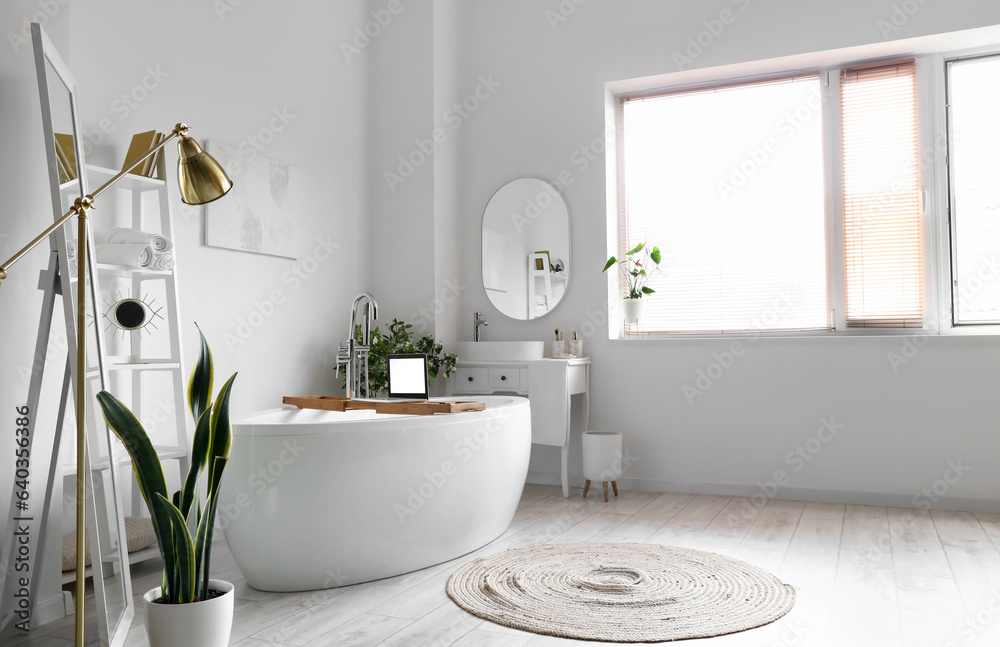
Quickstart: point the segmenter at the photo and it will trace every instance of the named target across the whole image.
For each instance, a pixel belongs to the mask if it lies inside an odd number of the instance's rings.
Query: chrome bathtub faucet
[[[355,299],[352,306],[348,341],[339,345],[337,357],[337,367],[345,366],[346,370],[346,394],[348,398],[356,398],[361,389],[361,366],[364,365],[364,380],[366,397],[370,397],[370,389],[368,367],[368,354],[370,347],[371,321],[378,318],[378,305],[372,294],[368,292],[362,292]],[[362,340],[360,344],[356,341],[354,334],[355,329],[358,324],[357,319],[359,308],[365,300],[362,324]]]

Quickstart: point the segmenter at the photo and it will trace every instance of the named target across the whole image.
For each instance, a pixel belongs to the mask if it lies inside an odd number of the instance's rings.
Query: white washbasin
[[[545,342],[541,341],[492,341],[466,342],[456,342],[451,352],[457,354],[459,361],[524,361],[542,359],[544,355]]]

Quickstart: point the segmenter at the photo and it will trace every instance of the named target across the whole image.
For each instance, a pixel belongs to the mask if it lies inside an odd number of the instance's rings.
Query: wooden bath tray
[[[331,396],[285,396],[282,402],[302,408],[343,412],[349,410],[365,409],[373,410],[377,413],[411,415],[428,415],[440,413],[453,413],[467,411],[481,411],[485,409],[485,404],[481,402],[459,401],[444,401],[404,400],[389,402],[381,402],[357,400],[352,400],[345,397]]]

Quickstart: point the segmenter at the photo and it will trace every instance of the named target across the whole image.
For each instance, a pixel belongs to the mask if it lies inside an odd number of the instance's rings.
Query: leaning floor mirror
[[[44,498],[46,513],[50,505],[56,507],[52,515],[41,514],[40,519],[58,520],[61,501],[51,495],[61,490],[70,507],[77,507],[78,494],[84,490],[88,567],[64,572],[63,580],[76,580],[77,645],[85,633],[88,646],[99,636],[101,646],[118,647],[124,644],[134,615],[119,469],[128,462],[124,449],[106,426],[91,395],[106,387],[108,376],[101,330],[94,304],[101,303],[94,254],[87,253],[88,266],[83,291],[79,290],[80,277],[70,270],[74,250],[95,249],[91,228],[74,217],[49,237],[53,260],[41,282],[45,292],[40,330],[51,325],[61,299],[65,321],[55,323],[58,331],[65,324],[67,344],[67,368],[55,377],[64,379],[62,393],[40,392],[46,362],[36,360],[28,398],[43,407],[54,407],[54,400],[59,400],[59,413],[55,431],[39,428],[34,437],[55,436],[50,457],[34,454],[35,476],[47,475],[46,491],[32,495],[35,500]],[[39,24],[33,23],[32,33],[54,219],[58,222],[78,198],[88,195],[84,145],[80,124],[75,80]],[[63,415],[74,416],[72,404],[81,380],[85,381],[88,395],[82,408],[77,402],[77,411],[83,410],[86,429],[82,448],[69,434],[61,434]],[[77,366],[77,327],[82,320],[86,329],[86,360],[84,366]],[[60,555],[45,555],[41,549],[35,553],[35,570],[47,569],[61,563]],[[84,588],[81,582],[92,583],[95,601],[85,617]],[[68,508],[63,511],[61,530],[71,535],[75,516]],[[60,531],[60,523],[41,523],[40,534]],[[78,294],[86,294],[85,319],[81,319],[77,304]],[[78,469],[77,454],[85,447],[83,469]],[[84,544],[77,538],[72,543],[77,553]],[[44,226],[43,219],[34,213],[40,226]],[[40,536],[38,546],[46,545]]]

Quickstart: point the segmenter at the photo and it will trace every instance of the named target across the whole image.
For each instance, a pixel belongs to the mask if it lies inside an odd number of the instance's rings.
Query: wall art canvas
[[[251,156],[234,147],[207,140],[205,150],[216,159],[228,173],[234,185],[229,194],[205,206],[205,241],[206,245],[290,258],[298,258],[300,246],[302,190],[300,168],[258,155]]]

